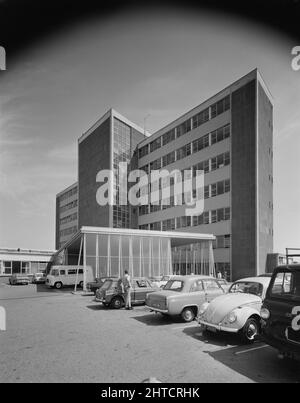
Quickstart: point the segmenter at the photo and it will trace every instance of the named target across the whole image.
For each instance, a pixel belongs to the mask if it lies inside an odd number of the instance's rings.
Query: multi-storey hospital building
[[[151,135],[112,109],[107,112],[88,130],[78,140],[78,181],[58,194],[56,200],[56,248],[60,248],[83,226],[139,229],[153,231],[176,231],[193,233],[212,234],[217,238],[213,241],[215,268],[231,280],[265,272],[267,254],[273,252],[273,152],[272,148],[273,122],[273,108],[270,94],[259,72],[255,69],[155,133]],[[119,203],[124,190],[118,187],[119,162],[127,164],[128,170],[139,169],[150,175],[153,170],[165,169],[178,172],[189,171],[193,178],[197,170],[204,171],[204,185],[201,193],[204,200],[204,210],[200,214],[186,215],[185,194],[180,206],[171,190],[169,198],[163,202],[138,206]],[[96,194],[101,184],[97,180],[98,172],[105,169],[114,170],[116,181],[111,185],[114,196],[114,205],[101,206],[97,201]],[[196,244],[177,248],[173,264],[174,272],[192,272],[191,257]],[[156,186],[161,193],[165,183],[161,180]],[[198,191],[194,188],[191,196],[198,198]],[[170,179],[171,189],[176,181],[175,177]],[[154,191],[147,186],[146,192]]]

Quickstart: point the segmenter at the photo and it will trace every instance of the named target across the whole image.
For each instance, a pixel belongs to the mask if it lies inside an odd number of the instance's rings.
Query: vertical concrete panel
[[[59,233],[59,219],[60,221],[59,212],[59,197],[56,197],[56,215],[55,232],[55,247],[58,251],[59,247],[60,240]]]
[[[259,82],[258,85],[258,220],[259,224],[258,228],[259,246],[258,251],[259,255],[258,260],[259,264],[258,271],[260,273],[264,273],[267,267],[267,254],[273,252],[273,157],[273,107],[269,99]]]
[[[79,167],[78,171],[79,211],[79,228],[82,226],[95,226],[108,227],[109,225],[110,206],[100,206],[96,200],[96,193],[101,184],[96,182],[96,176],[99,171],[105,169],[110,169],[110,149],[111,145],[110,126],[110,118],[108,118],[78,145],[78,149]]]
[[[232,240],[231,244],[232,250],[232,279],[234,280],[241,277],[252,276],[256,275],[256,80],[253,80],[232,93],[232,170],[231,192],[232,194]]]

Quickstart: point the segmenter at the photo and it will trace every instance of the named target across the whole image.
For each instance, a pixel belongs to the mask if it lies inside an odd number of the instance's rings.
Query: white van
[[[65,266],[59,265],[61,266],[52,266],[50,272],[46,278],[46,285],[49,287],[53,287],[59,289],[64,286],[68,286],[75,285],[77,276],[77,283],[79,287],[83,288],[83,266]],[[90,282],[94,281],[94,276],[93,271],[91,266],[86,266],[86,282]],[[78,271],[78,278],[77,275],[77,269]]]

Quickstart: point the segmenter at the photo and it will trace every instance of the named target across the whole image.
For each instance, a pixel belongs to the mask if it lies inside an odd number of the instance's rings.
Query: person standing
[[[131,280],[130,276],[127,270],[125,270],[123,279],[122,280],[122,284],[124,289],[125,297],[125,309],[130,310],[132,310],[133,309],[131,305],[131,288],[132,290]]]

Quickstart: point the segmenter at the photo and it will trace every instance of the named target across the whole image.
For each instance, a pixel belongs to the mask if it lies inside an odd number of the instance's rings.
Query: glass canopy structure
[[[112,276],[121,277],[126,269],[132,277],[155,277],[170,274],[203,274],[215,276],[212,241],[216,238],[212,235],[186,232],[174,232],[111,228],[105,227],[82,227],[74,237],[69,241],[53,256],[51,265],[75,265],[92,266],[95,278]],[[84,274],[84,289],[87,287]]]

